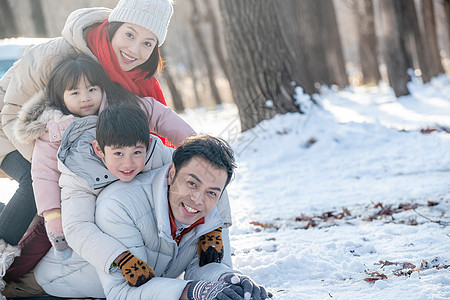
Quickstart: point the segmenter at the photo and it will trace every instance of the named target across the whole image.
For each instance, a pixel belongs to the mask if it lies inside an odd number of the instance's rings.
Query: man
[[[131,274],[138,276],[149,271],[139,265],[139,260],[145,261],[153,270],[156,276],[139,287],[130,287],[121,272],[97,273],[107,299],[206,299],[263,299],[268,298],[266,290],[248,278],[231,269],[231,262],[213,263],[200,267],[197,254],[197,245],[199,237],[221,226],[223,222],[216,208],[217,201],[233,176],[235,165],[232,149],[223,141],[213,137],[204,135],[189,138],[173,153],[173,164],[139,175],[131,183],[118,182],[106,187],[97,199],[95,220],[99,228],[124,244],[132,255],[126,256],[119,261],[118,266],[124,275]],[[57,296],[78,297],[101,297],[98,279],[88,271],[95,269],[74,255],[71,263],[59,262],[59,265],[64,265],[68,276],[61,276],[61,270],[55,273],[48,262],[51,257],[46,256],[37,267],[35,271],[36,280],[47,293]],[[225,230],[223,234],[224,239],[229,239]],[[177,278],[184,272],[184,279]]]

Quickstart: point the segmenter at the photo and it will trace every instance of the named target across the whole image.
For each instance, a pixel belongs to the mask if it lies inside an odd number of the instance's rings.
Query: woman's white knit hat
[[[125,22],[135,24],[143,27],[151,31],[158,39],[158,45],[161,46],[165,39],[168,27],[173,11],[172,0],[121,0],[113,10],[108,19],[109,22]]]

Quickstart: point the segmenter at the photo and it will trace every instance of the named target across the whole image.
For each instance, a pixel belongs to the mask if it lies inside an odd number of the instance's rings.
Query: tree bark
[[[390,84],[394,91],[396,97],[404,96],[410,94],[407,88],[407,84],[410,80],[410,77],[407,72],[408,68],[408,63],[406,59],[407,56],[405,46],[400,38],[399,25],[399,17],[398,12],[395,6],[394,0],[379,0],[380,10],[380,20],[382,29],[382,33],[381,37],[382,41],[382,53],[387,69],[388,76]]]
[[[11,7],[8,0],[0,0],[0,8],[1,6],[0,13],[0,38],[7,38],[16,37],[19,35],[18,30]]]
[[[322,46],[325,51],[327,66],[329,70],[330,84],[336,84],[339,88],[344,88],[349,85],[349,82],[345,67],[345,62],[341,44],[333,1],[327,0],[318,0],[323,23],[323,30],[321,34],[322,38]]]
[[[42,0],[30,0],[30,2],[32,13],[32,18],[35,29],[36,35],[38,37],[47,37],[48,35],[46,27],[45,19],[42,8],[41,1]]]
[[[413,55],[415,55],[414,42],[413,33],[413,29],[411,25],[412,22],[410,12],[411,4],[414,5],[414,0],[404,0],[400,1],[393,1],[396,16],[397,18],[397,22],[401,44],[403,44],[405,48],[405,58],[408,68],[414,70],[414,62]]]
[[[444,72],[438,46],[435,17],[434,12],[433,1],[429,0],[421,0],[422,9],[423,17],[423,26],[424,30],[423,34],[424,44],[425,42],[426,55],[428,56],[431,70],[431,76],[435,77]]]
[[[450,43],[450,0],[444,0],[443,2],[444,10],[447,22],[447,31],[449,45]],[[447,50],[448,55],[450,55],[450,46]]]
[[[375,20],[373,4],[372,0],[353,1],[354,9],[357,15],[357,24],[359,40],[358,43],[358,48],[361,70],[363,77],[363,84],[373,84],[377,85],[381,79],[381,75],[379,69],[379,63],[377,49],[378,48],[375,27]],[[360,8],[358,4],[362,4]]]
[[[429,82],[431,78],[431,74],[430,65],[429,61],[425,53],[425,46],[420,30],[419,22],[414,2],[414,0],[402,0],[395,3],[400,6],[398,9],[400,10],[402,18],[402,26],[401,31],[412,60],[415,60],[421,70],[423,82]]]
[[[211,3],[211,0],[204,0],[203,2],[207,10],[207,14],[206,17],[209,23],[211,24],[213,41],[213,46],[219,63],[222,68],[227,79],[230,81],[231,77],[229,67],[226,60],[224,52],[226,50],[222,46],[221,40],[222,34],[220,31],[218,22]]]
[[[190,40],[187,35],[183,35],[182,38],[183,42],[186,46],[185,48],[187,52],[187,58],[184,62],[187,68],[187,72],[189,73],[190,77],[192,80],[192,89],[194,93],[195,107],[201,107],[201,102],[199,92],[197,86],[198,82],[198,78],[196,72],[196,67],[197,65],[194,58],[193,51],[191,46],[195,46],[193,45],[189,45]]]
[[[182,98],[171,75],[169,70],[170,66],[166,66],[165,70],[162,73],[163,78],[165,79],[170,91],[172,97],[172,101],[174,106],[174,110],[179,113],[183,112],[185,109]],[[165,52],[163,46],[159,49],[161,50],[161,54],[164,58],[164,54]]]
[[[243,131],[250,129],[263,120],[272,118],[276,113],[301,112],[301,107],[295,103],[295,84],[291,84],[298,78],[293,67],[297,65],[296,57],[292,55],[292,41],[299,37],[292,35],[292,29],[285,30],[285,22],[295,20],[296,16],[291,10],[282,9],[286,6],[278,2],[270,0],[229,0],[219,2],[224,16],[226,43],[231,59],[229,63],[233,71],[231,85],[236,104],[237,104],[241,121],[241,127]]]
[[[200,51],[204,59],[206,66],[208,79],[212,95],[216,104],[218,105],[222,103],[222,101],[215,80],[215,76],[213,64],[201,31],[201,18],[200,14],[196,0],[192,0],[193,8],[193,12],[191,20],[191,25],[193,30],[194,36],[199,46]]]
[[[319,1],[313,0],[307,0],[297,1],[293,0],[292,2],[293,9],[299,16],[292,16],[297,22],[298,26],[298,30],[300,37],[301,48],[306,58],[306,64],[308,72],[314,83],[315,88],[318,88],[321,84],[329,85],[333,84],[326,61],[325,47],[323,41],[324,26]]]

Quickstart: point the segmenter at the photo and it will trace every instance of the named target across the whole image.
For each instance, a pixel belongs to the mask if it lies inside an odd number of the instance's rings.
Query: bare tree
[[[407,50],[410,68],[414,68],[414,61],[420,67],[422,74],[422,78],[424,82],[429,82],[431,78],[429,61],[426,55],[425,46],[420,30],[419,22],[414,2],[414,0],[404,0],[395,2],[400,13],[401,20],[400,21],[400,32],[402,32],[402,38]]]
[[[357,17],[357,27],[359,40],[358,43],[358,51],[360,58],[361,71],[363,76],[363,84],[377,84],[381,79],[381,75],[379,69],[379,63],[377,49],[378,47],[375,29],[375,20],[373,2],[372,0],[363,0],[359,1],[352,1],[352,5]]]
[[[32,13],[32,18],[37,38],[38,37],[47,37],[48,35],[46,27],[45,19],[42,8],[41,0],[30,0],[30,4]]]
[[[250,129],[263,120],[272,118],[276,113],[301,112],[301,107],[295,102],[293,82],[298,82],[299,77],[295,70],[298,63],[292,41],[298,38],[294,33],[291,21],[297,18],[291,9],[287,9],[283,3],[270,0],[227,0],[220,3],[224,18],[226,43],[230,57],[229,63],[233,71],[231,85],[235,102],[237,104],[241,121],[241,127],[243,131]]]
[[[349,85],[349,80],[345,68],[345,62],[343,54],[341,41],[339,36],[338,27],[333,1],[325,0],[320,0],[318,1],[320,8],[321,18],[323,26],[323,29],[320,35],[322,37],[322,41],[321,45],[325,51],[327,66],[329,68],[330,84],[336,84],[338,87],[343,88]]]
[[[8,0],[0,0],[0,38],[5,38],[14,37],[18,36],[18,30],[10,4]]]
[[[381,50],[387,69],[388,76],[390,84],[394,91],[396,97],[410,94],[407,88],[407,84],[410,80],[410,77],[407,72],[408,68],[407,54],[403,41],[400,36],[399,25],[400,14],[394,2],[397,0],[379,0],[380,10],[380,19],[382,31],[381,36]]]
[[[441,58],[439,52],[437,36],[436,29],[436,24],[434,12],[433,1],[427,0],[421,0],[421,5],[423,16],[423,29],[424,27],[423,38],[425,43],[425,47],[426,55],[428,58],[431,71],[431,76],[434,77],[445,72],[442,65]]]
[[[297,26],[296,30],[300,44],[298,48],[304,55],[304,68],[306,67],[308,73],[308,77],[313,81],[313,85],[316,89],[319,84],[331,85],[333,82],[330,76],[329,69],[326,62],[327,58],[323,40],[324,25],[322,19],[321,6],[319,1],[314,0],[294,1],[282,1],[287,10],[289,5],[291,7],[292,13],[298,14],[291,21],[295,20]]]
[[[221,40],[222,33],[220,31],[218,22],[217,17],[214,12],[214,10],[210,0],[204,0],[203,2],[205,6],[207,11],[206,16],[206,20],[211,24],[212,32],[211,30],[213,41],[213,47],[219,63],[223,70],[226,77],[229,82],[231,77],[229,67],[226,62],[225,54],[224,53],[225,49],[220,45],[222,45]]]
[[[447,27],[448,41],[450,44],[450,0],[443,0],[443,2],[444,10],[447,22]],[[448,50],[449,54],[450,54],[450,49]]]
[[[193,7],[193,11],[191,19],[191,26],[193,30],[194,36],[199,46],[200,51],[206,64],[207,74],[212,95],[216,104],[221,104],[222,102],[216,83],[215,78],[215,74],[213,65],[208,49],[201,31],[201,27],[202,25],[201,21],[202,17],[201,17],[197,1],[196,0],[192,0]]]
[[[182,98],[170,73],[170,66],[166,65],[165,70],[161,73],[166,82],[169,89],[172,97],[172,101],[174,106],[174,110],[177,112],[183,112],[185,109]],[[165,57],[165,52],[164,47],[160,47],[161,52],[161,56]]]

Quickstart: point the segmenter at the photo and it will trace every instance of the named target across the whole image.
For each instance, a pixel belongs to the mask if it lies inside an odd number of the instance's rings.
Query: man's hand
[[[124,256],[119,260],[118,265],[121,270],[123,275],[129,286],[138,287],[147,282],[152,278],[156,276],[152,268],[143,261],[133,255],[128,251],[126,251]]]
[[[187,290],[187,300],[211,300],[215,299],[224,300],[239,300],[243,299],[243,291],[242,287],[235,285],[222,281],[213,282],[207,281],[193,281],[186,286],[185,291]]]
[[[257,300],[263,300],[267,299],[272,298],[272,294],[266,291],[264,287],[257,284],[249,277],[235,273],[229,273],[221,276],[220,280],[227,283],[234,285],[241,286],[243,290],[243,294],[244,300],[248,300],[252,299]]]

